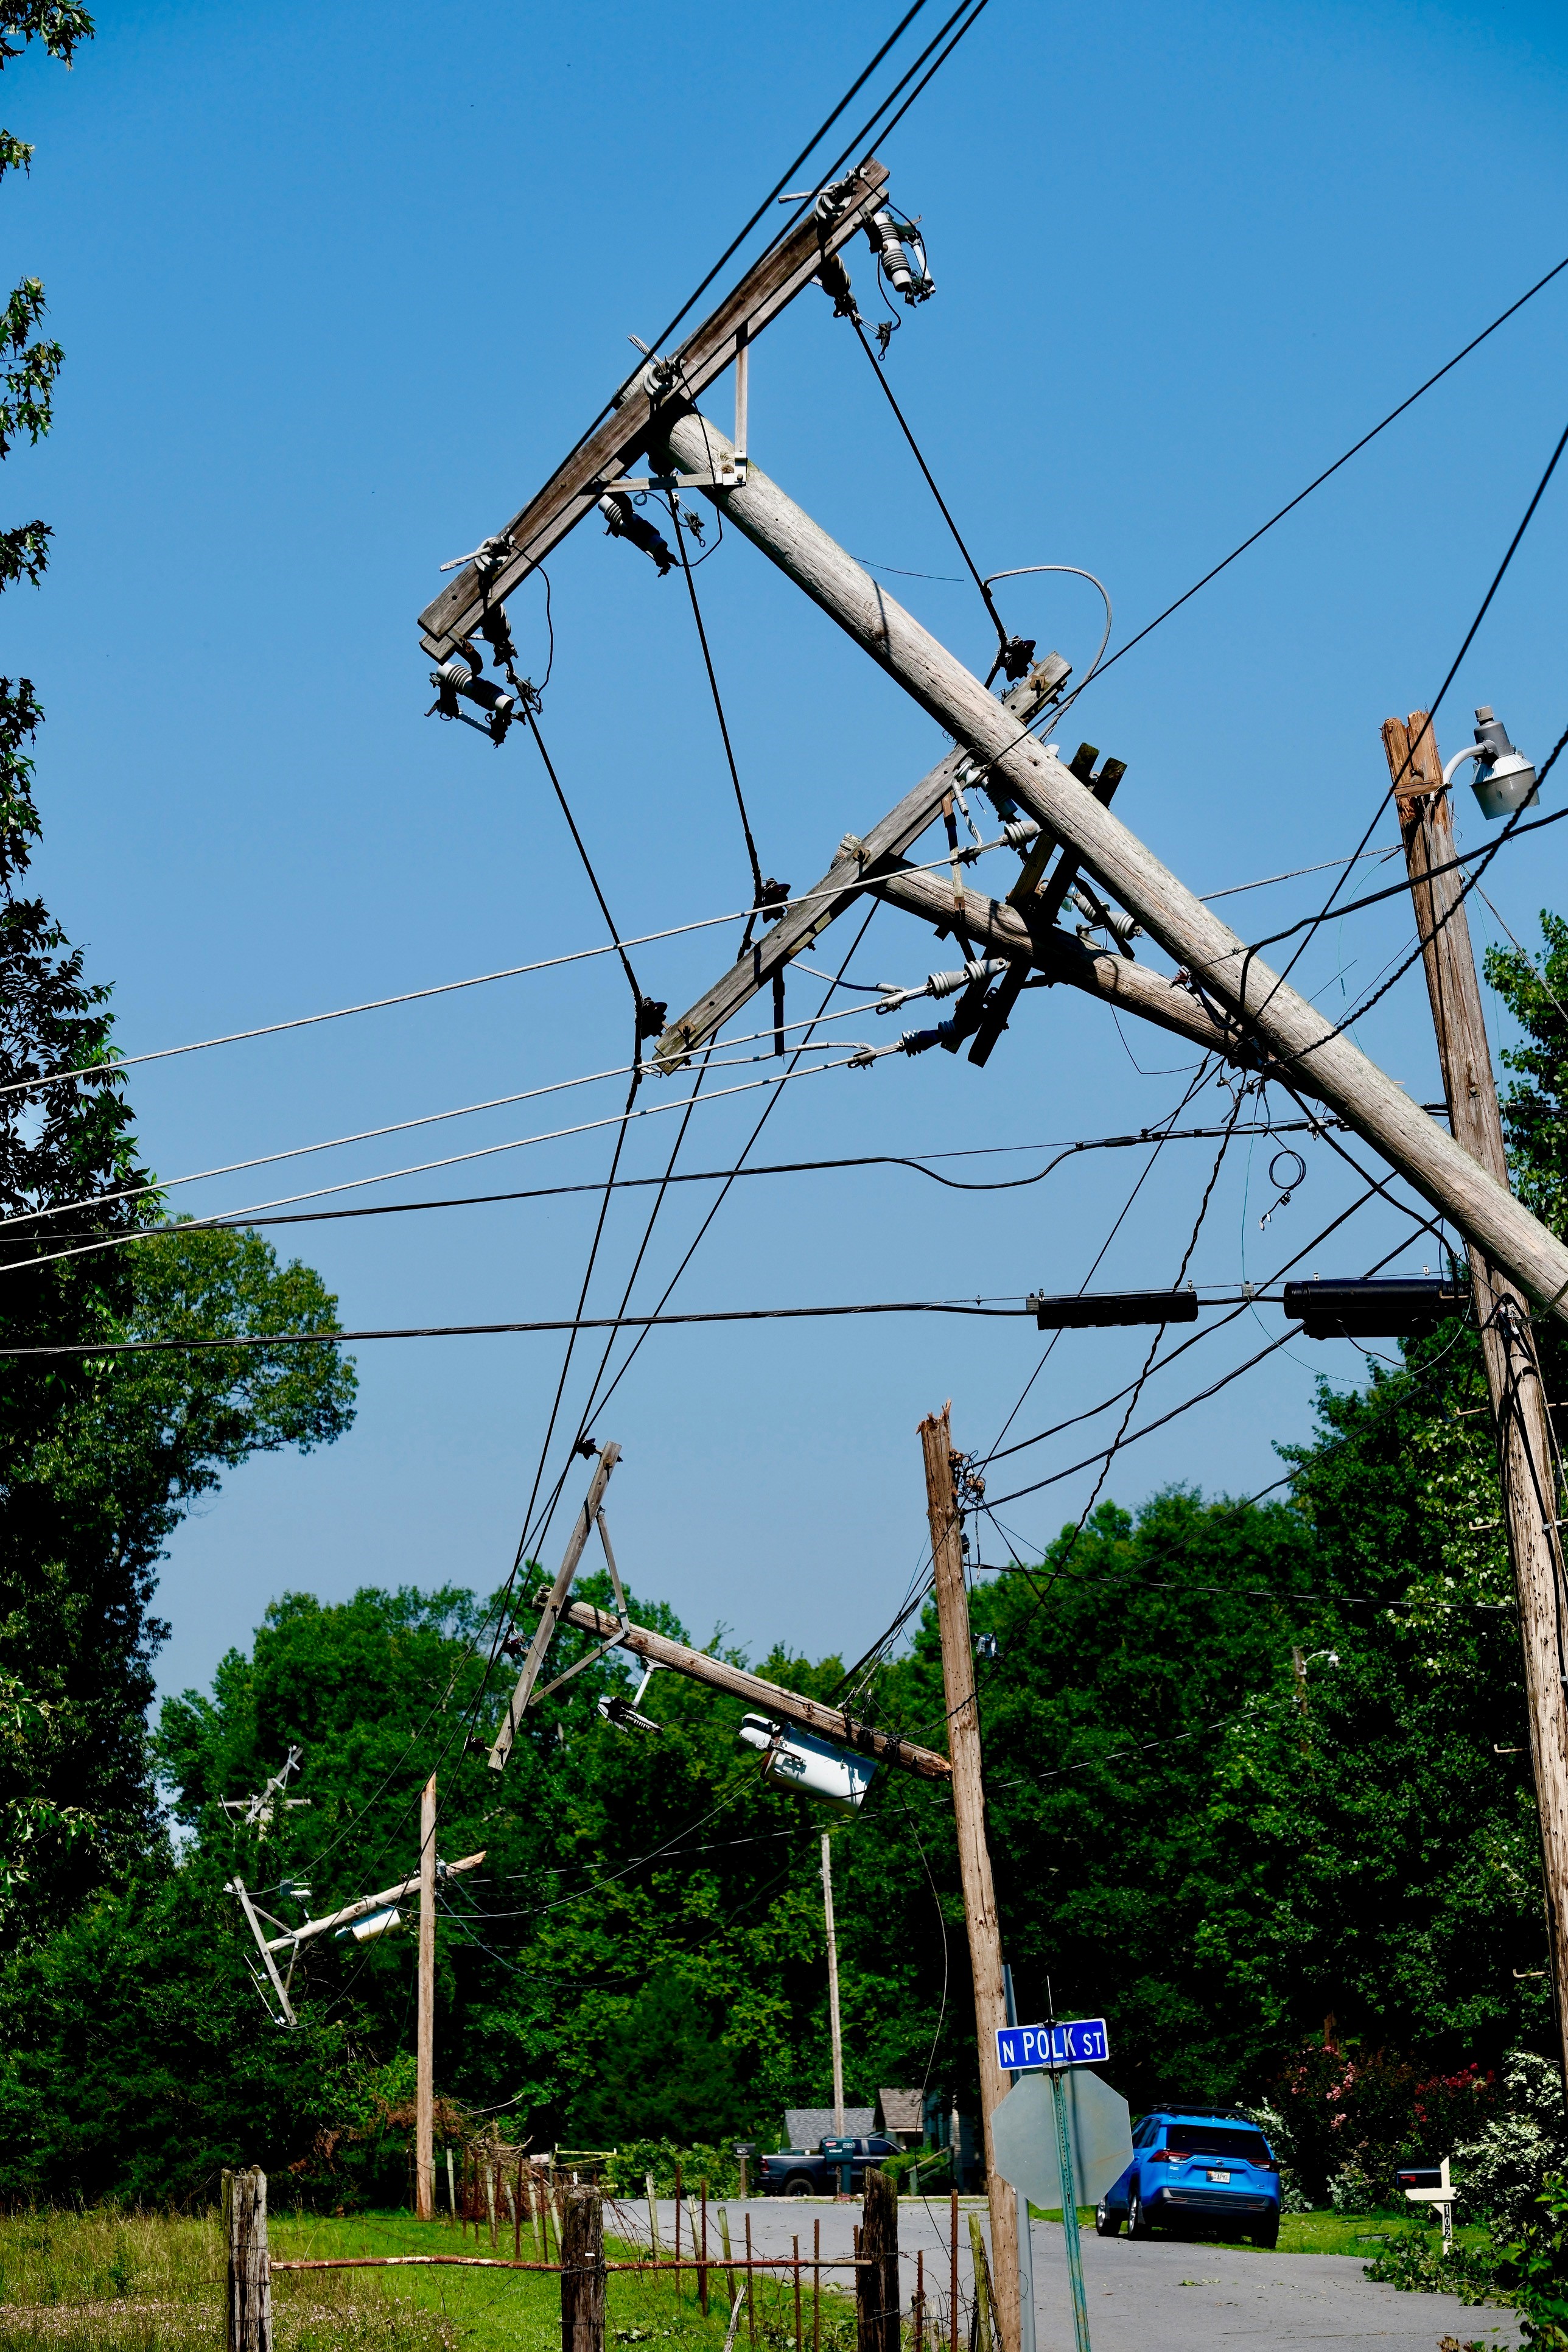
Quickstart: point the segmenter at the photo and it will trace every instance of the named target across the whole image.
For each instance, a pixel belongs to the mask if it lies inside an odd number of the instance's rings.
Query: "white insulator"
[[[972,974],[972,967],[966,965],[963,970],[932,973],[929,976],[925,992],[932,998],[941,999],[951,995],[965,985]]]
[[[1010,846],[1020,852],[1038,837],[1041,828],[1034,819],[1023,818],[1006,823],[1004,827],[1005,837]]]
[[[1098,908],[1082,891],[1075,887],[1069,894],[1071,904],[1095,926],[1107,929],[1118,939],[1126,944],[1142,934],[1142,928],[1134,919],[1117,909]]]

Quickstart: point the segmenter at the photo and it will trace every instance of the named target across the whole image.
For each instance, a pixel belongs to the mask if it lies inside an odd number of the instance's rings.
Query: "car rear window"
[[[1166,2130],[1166,2145],[1171,2151],[1181,2154],[1226,2157],[1235,2161],[1266,2165],[1270,2161],[1267,2142],[1260,2132],[1236,2127],[1172,2124]]]

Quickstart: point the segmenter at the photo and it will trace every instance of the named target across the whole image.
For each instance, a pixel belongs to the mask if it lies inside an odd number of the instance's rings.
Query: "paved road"
[[[1405,2294],[1365,2278],[1362,2262],[1341,2256],[1221,2249],[1201,2240],[1101,2241],[1089,2229],[1081,2241],[1094,2352],[1275,2352],[1275,2347],[1377,2347],[1379,2352],[1435,2352],[1443,2335],[1512,2348],[1521,2341],[1513,2314],[1491,2307],[1468,2309],[1448,2296]],[[772,2200],[728,2203],[732,2246],[739,2254],[749,2213],[754,2252],[789,2255],[796,2234],[808,2264],[817,2222],[823,2256],[851,2254],[859,2204]],[[900,2263],[905,2304],[914,2288],[917,2256],[922,2253],[929,2315],[945,2328],[951,2262],[946,2203],[902,2200],[900,2207]],[[1033,2222],[1037,2352],[1071,2352],[1073,2335],[1061,2226]],[[963,2343],[972,2283],[967,2231],[968,2200],[961,2224],[960,2292]],[[647,2240],[647,2207],[626,2206],[616,2228]],[[667,2255],[673,2243],[674,2205],[661,2202],[660,2236]],[[719,2253],[719,2208],[710,2207],[710,2252]],[[691,2243],[683,2220],[682,2252]]]

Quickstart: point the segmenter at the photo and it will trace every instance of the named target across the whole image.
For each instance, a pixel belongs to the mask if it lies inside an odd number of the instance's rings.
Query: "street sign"
[[[1004,2071],[1018,2073],[1036,2069],[1103,2063],[1109,2056],[1109,2042],[1104,2019],[1090,2019],[1055,2023],[996,2028],[998,2061]]]
[[[1053,2084],[1034,2073],[1015,2084],[991,2115],[992,2145],[997,2171],[1032,2204],[1044,2210],[1063,2207],[1058,2134],[1053,2111]],[[1068,2104],[1077,2205],[1094,2205],[1132,2160],[1128,2103],[1093,2073],[1068,2073],[1058,2086]]]

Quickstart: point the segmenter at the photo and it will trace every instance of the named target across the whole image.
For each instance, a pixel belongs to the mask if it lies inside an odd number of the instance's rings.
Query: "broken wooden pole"
[[[272,2352],[270,2269],[268,2242],[266,2175],[259,2167],[224,2171],[222,2179],[223,2229],[226,2258],[226,2352]]]
[[[1094,877],[1205,990],[1326,1101],[1415,1188],[1513,1277],[1537,1304],[1563,1313],[1568,1292],[1568,1246],[1532,1216],[1352,1043],[1259,959],[1058,760],[1021,730],[998,699],[753,464],[740,489],[702,492],[945,729],[993,767],[1009,795],[1060,839]],[[723,435],[691,409],[666,425],[658,448],[685,472],[699,474],[733,455]]]

